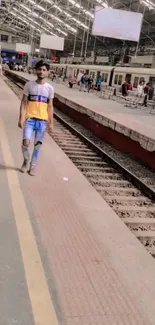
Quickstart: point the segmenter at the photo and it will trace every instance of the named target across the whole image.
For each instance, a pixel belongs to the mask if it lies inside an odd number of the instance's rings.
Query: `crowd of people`
[[[102,84],[103,86],[104,81],[101,75],[99,74],[96,81],[92,74],[84,73],[83,74],[79,76],[81,77],[77,79],[79,80],[74,80],[71,75],[69,78],[69,87],[72,88],[75,83],[79,85],[79,91],[87,91],[89,93],[91,89],[94,89],[100,91],[101,89]]]
[[[146,81],[140,81],[137,87],[136,96],[140,98],[143,98],[143,106],[147,107],[147,104],[148,100],[152,100],[154,96],[154,88],[152,84],[150,82],[146,83],[144,82]],[[133,88],[131,82],[129,82],[125,81],[122,85],[121,92],[122,90],[122,96],[126,97],[127,96],[129,95],[129,91],[134,89]]]
[[[17,71],[27,72],[27,69],[26,64],[20,64],[22,63],[18,64],[16,63],[14,67],[14,70]]]
[[[97,78],[93,78],[95,77],[90,73],[90,74],[86,72],[82,74],[80,74],[75,78],[71,75],[67,78],[65,74],[55,73],[57,72],[51,72],[51,76],[50,76],[53,82],[57,77],[64,79],[63,80],[63,81],[68,80],[69,87],[72,88],[76,84],[80,85],[79,86],[79,91],[90,92],[91,89],[99,91],[104,88],[105,85],[106,87],[106,83],[100,73]],[[125,97],[131,94],[131,93],[134,89],[134,95],[135,95],[140,98],[143,98],[143,104],[146,108],[148,100],[152,100],[154,96],[154,89],[153,85],[149,82],[147,83],[143,80],[144,81],[140,81],[137,87],[136,91],[130,81],[124,81],[122,85],[120,90],[123,96]],[[116,93],[116,88],[115,90],[115,95]]]
[[[27,69],[26,64],[23,64],[19,63],[21,64],[14,63],[14,64],[11,62],[5,63],[7,62],[4,62],[0,64],[1,68],[1,71],[2,69],[5,73],[6,70],[13,70],[18,71],[27,72]]]

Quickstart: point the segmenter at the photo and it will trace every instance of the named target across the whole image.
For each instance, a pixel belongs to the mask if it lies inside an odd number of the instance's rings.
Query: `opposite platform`
[[[85,126],[87,129],[91,129],[94,133],[105,141],[115,146],[120,150],[128,153],[132,156],[139,159],[149,165],[150,167],[155,168],[155,116],[144,109],[134,109],[128,108],[123,105],[112,100],[109,100],[98,98],[95,94],[80,92],[74,89],[70,89],[64,85],[55,83],[53,83],[55,89],[55,96],[54,103],[56,107],[61,109],[65,113],[69,115],[78,122]],[[36,77],[27,73],[10,71],[6,73],[16,74],[26,80],[34,80]],[[53,82],[47,80],[51,83]]]
[[[0,251],[0,279],[1,283],[0,298],[1,313],[0,318],[0,323],[7,325],[17,324],[22,325],[137,325],[155,325],[154,303],[155,299],[155,260],[151,257],[140,243],[62,151],[48,135],[43,148],[37,176],[33,178],[19,173],[18,168],[22,162],[20,150],[22,133],[17,127],[19,106],[19,101],[13,92],[0,79],[0,147],[1,167],[0,171],[1,191],[1,204]]]

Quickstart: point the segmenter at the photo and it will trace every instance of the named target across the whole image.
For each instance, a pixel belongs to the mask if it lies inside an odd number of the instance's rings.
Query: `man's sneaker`
[[[35,176],[36,172],[36,168],[34,166],[30,166],[30,168],[28,172],[30,176]]]
[[[28,160],[25,159],[21,168],[21,172],[24,173],[26,173],[28,169]]]

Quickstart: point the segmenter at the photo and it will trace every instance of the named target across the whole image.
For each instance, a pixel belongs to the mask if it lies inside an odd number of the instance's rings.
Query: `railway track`
[[[52,136],[55,141],[83,174],[88,180],[126,225],[140,241],[151,255],[155,258],[155,193],[154,189],[144,182],[124,166],[118,162],[99,147],[91,140],[82,134],[78,128],[75,128],[74,123],[69,123],[66,116],[57,110],[54,114],[55,121],[53,134]],[[21,97],[21,93],[18,88],[23,89],[23,79],[20,84],[20,80],[16,81],[11,80],[13,83],[12,88],[19,97]]]

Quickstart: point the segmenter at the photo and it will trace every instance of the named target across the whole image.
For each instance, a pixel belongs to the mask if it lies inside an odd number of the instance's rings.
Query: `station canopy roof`
[[[45,33],[58,36],[65,37],[65,49],[71,53],[81,48],[83,42],[83,48],[88,41],[87,50],[93,50],[95,46],[105,47],[112,42],[115,44],[115,40],[106,39],[102,37],[95,37],[91,35],[92,25],[94,14],[94,9],[96,5],[100,5],[106,8],[110,7],[118,9],[130,10],[143,13],[144,17],[141,35],[141,39],[140,43],[147,43],[153,46],[155,43],[155,3],[151,2],[154,0],[109,0],[105,1],[101,0],[1,0],[0,13],[0,31],[9,31],[26,42],[30,43],[32,39],[39,43],[40,35],[41,33]]]

